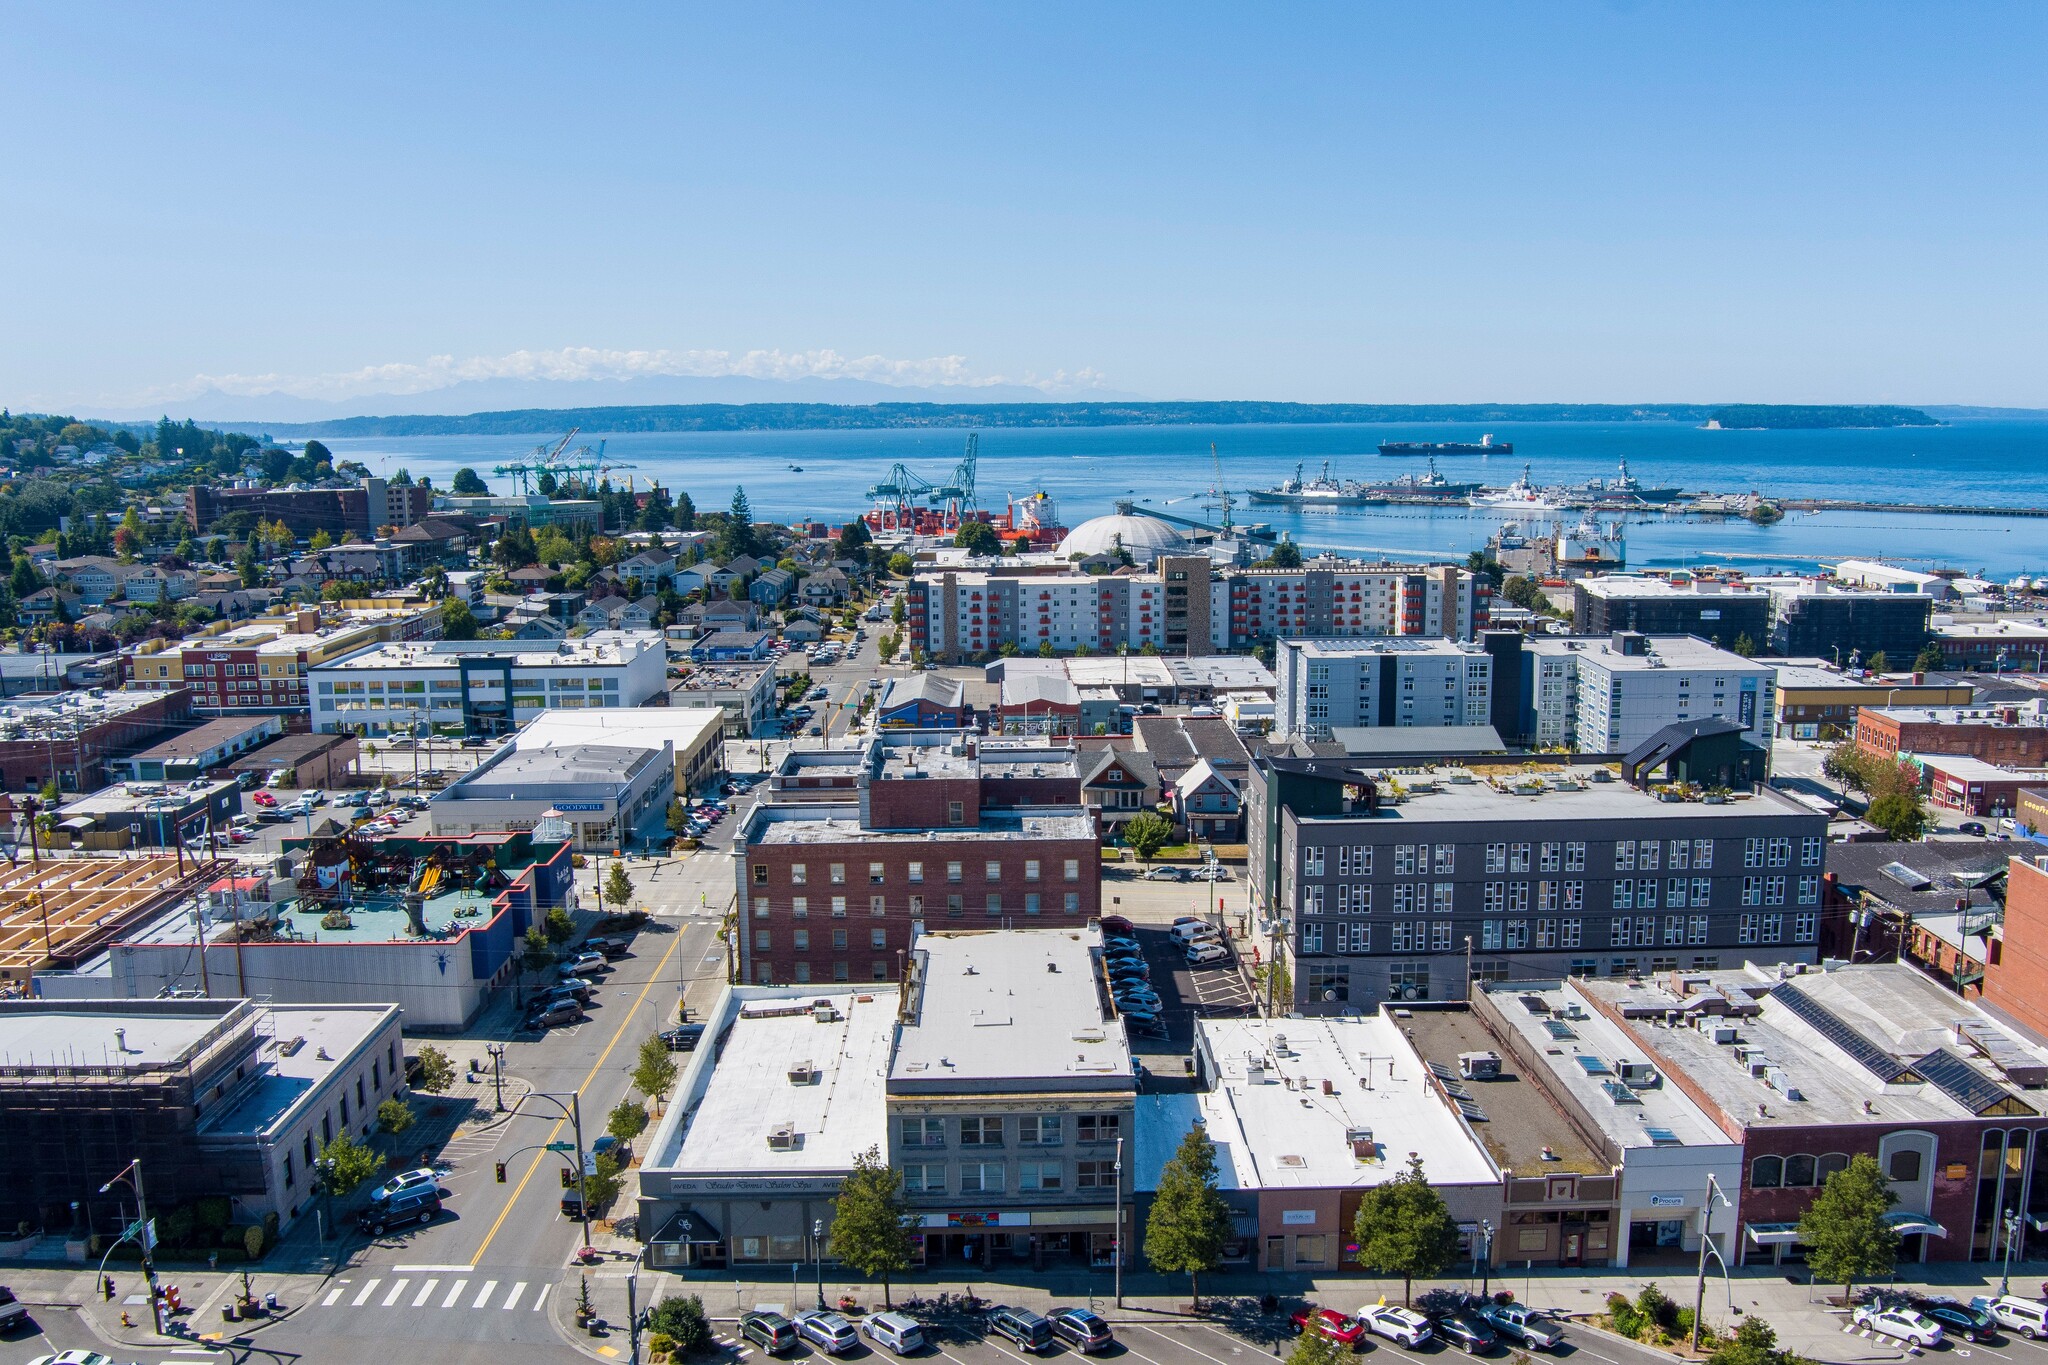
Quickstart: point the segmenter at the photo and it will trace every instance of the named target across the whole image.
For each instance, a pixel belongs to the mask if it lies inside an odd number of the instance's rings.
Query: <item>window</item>
[[[1000,893],[988,893],[985,898],[985,913],[992,916],[1001,914],[1002,906],[1002,898]]]
[[[1019,1191],[1059,1191],[1062,1187],[1062,1164],[1056,1161],[1044,1162],[1025,1162],[1020,1164],[1018,1187]]]
[[[1784,916],[1779,913],[1768,913],[1763,916],[1762,929],[1763,942],[1770,944],[1777,944],[1783,942],[1783,928]]]
[[[1582,842],[1567,842],[1565,846],[1565,870],[1584,872],[1586,863],[1586,844]]]
[[[1641,870],[1654,871],[1660,867],[1661,855],[1661,844],[1656,839],[1638,841],[1638,862]]]
[[[1794,930],[1794,943],[1813,943],[1817,938],[1817,913],[1810,911],[1800,911],[1793,916]]]
[[[1323,928],[1320,923],[1307,922],[1299,925],[1297,942],[1300,952],[1304,954],[1318,954],[1322,952],[1324,943]]]
[[[1674,871],[1688,869],[1690,861],[1690,841],[1685,839],[1674,839],[1668,842],[1668,866]]]
[[[1811,876],[1801,876],[1798,882],[1798,903],[1802,905],[1813,905],[1819,902],[1820,878]]]
[[[1610,924],[1611,935],[1610,944],[1615,947],[1624,947],[1633,946],[1633,919],[1626,917],[1616,917]]]
[[[1713,862],[1713,840],[1709,838],[1693,840],[1692,867],[1702,870],[1711,869]]]
[[[1488,843],[1485,848],[1485,871],[1489,874],[1497,874],[1506,872],[1507,852],[1507,844],[1503,843]]]
[[[1411,875],[1415,872],[1416,853],[1415,846],[1404,844],[1394,846],[1396,875]]]
[[[1786,878],[1782,876],[1769,876],[1765,883],[1765,905],[1781,906],[1786,903]]]
[[[1116,1182],[1115,1162],[1106,1161],[1081,1161],[1076,1164],[1076,1189],[1114,1189]]]
[[[887,947],[887,931],[881,927],[870,930],[870,946],[874,949],[883,949]]]
[[[1405,882],[1394,885],[1394,897],[1393,910],[1395,914],[1406,914],[1414,912],[1414,888]]]
[[[886,916],[886,899],[882,896],[872,896],[870,900],[870,907],[871,917],[880,918]]]
[[[1337,925],[1336,952],[1344,954],[1370,952],[1370,926],[1365,924],[1341,923]]]
[[[806,951],[810,947],[808,929],[795,929],[792,936],[793,941],[792,946],[796,951]]]
[[[1569,918],[1562,921],[1560,946],[1568,949],[1581,947],[1582,920],[1575,918]]]
[[[1500,920],[1482,920],[1481,949],[1488,951],[1498,951],[1502,948],[1503,924]]]
[[[1562,884],[1563,894],[1563,909],[1568,912],[1582,911],[1585,907],[1584,882],[1570,879]],[[1545,904],[1544,909],[1555,909],[1553,905]]]
[[[1489,882],[1484,885],[1482,908],[1486,913],[1500,913],[1505,907],[1505,883]]]
[[[997,861],[987,861],[985,865],[985,882],[999,882],[1002,876],[1001,863]]]
[[[1438,875],[1448,875],[1454,871],[1455,855],[1455,845],[1448,843],[1435,844],[1434,855],[1434,872]]]
[[[1692,879],[1692,903],[1696,906],[1706,906],[1711,899],[1712,882],[1710,878],[1696,877]]]
[[[798,983],[808,983],[811,979],[811,964],[807,961],[797,961],[794,966],[794,981]]]
[[[949,917],[961,917],[964,913],[964,896],[957,894],[950,894],[946,897],[947,907],[947,913]]]
[[[1321,877],[1325,871],[1325,862],[1323,850],[1320,846],[1304,846],[1302,853],[1302,865],[1303,875],[1309,877]]]
[[[1299,1266],[1309,1265],[1320,1266],[1324,1264],[1327,1254],[1325,1249],[1326,1239],[1323,1235],[1300,1235],[1295,1238],[1295,1250],[1294,1263]]]
[[[848,938],[847,931],[843,928],[833,928],[832,933],[832,945],[834,949],[843,950],[848,947]]]
[[[1019,1117],[1019,1144],[1031,1146],[1056,1146],[1061,1144],[1063,1135],[1063,1117],[1059,1115],[1026,1116]]]
[[[902,1167],[904,1192],[909,1194],[942,1193],[946,1191],[946,1169],[943,1163],[907,1163]]]
[[[956,883],[963,881],[963,866],[961,862],[954,861],[947,864],[947,881]]]
[[[1072,858],[1064,861],[1063,875],[1065,880],[1069,882],[1076,882],[1080,880],[1080,861]]]
[[[1081,894],[1077,892],[1065,892],[1064,897],[1064,911],[1068,914],[1078,914],[1081,909]]]
[[[770,930],[764,929],[756,929],[754,947],[758,951],[769,951],[772,947],[772,934]]]
[[[836,895],[831,898],[831,915],[835,918],[845,918],[848,910],[847,899],[844,895]]]
[[[1757,868],[1764,866],[1765,846],[1765,839],[1752,837],[1744,841],[1744,868]]]
[[[1774,837],[1769,840],[1768,863],[1770,867],[1784,867],[1789,865],[1792,852],[1792,840],[1788,837]]]
[[[1453,926],[1451,921],[1437,921],[1430,925],[1432,951],[1443,952],[1451,950]],[[1420,947],[1420,926],[1417,928],[1417,946]]]
[[[1688,932],[1687,943],[1694,945],[1702,945],[1708,943],[1709,925],[1709,917],[1703,914],[1694,914],[1688,917]]]
[[[1788,1155],[1784,1160],[1784,1187],[1789,1188],[1804,1188],[1813,1186],[1816,1182],[1817,1162],[1812,1154]]]
[[[924,881],[923,866],[922,861],[912,861],[907,864],[907,881],[913,884],[920,884]]]
[[[960,1120],[960,1139],[962,1147],[977,1146],[1001,1146],[1003,1139],[1003,1122],[1002,1117],[966,1117]]]
[[[1560,870],[1561,860],[1561,843],[1553,841],[1544,841],[1540,847],[1540,870],[1546,872],[1555,872]]]
[[[1416,941],[1422,926],[1397,921],[1392,927],[1392,952],[1404,953],[1416,950]]]
[[[1888,1159],[1886,1173],[1889,1180],[1902,1183],[1916,1183],[1921,1177],[1922,1153],[1916,1150],[1895,1150]]]
[[[1041,909],[1041,898],[1039,893],[1031,892],[1024,895],[1024,911],[1027,916],[1039,914]]]
[[[829,867],[829,882],[834,885],[844,885],[846,880],[845,865],[841,863],[831,863]]]
[[[879,982],[887,981],[890,975],[888,961],[880,959],[871,960],[871,980]]]
[[[1083,1114],[1076,1117],[1077,1139],[1084,1143],[1115,1141],[1121,1134],[1120,1114]]]
[[[1669,882],[1666,904],[1673,907],[1683,908],[1687,902],[1687,879],[1683,877],[1672,877]]]
[[[1319,915],[1323,913],[1325,904],[1324,897],[1324,887],[1319,884],[1302,887],[1302,913],[1306,915]]]
[[[1506,923],[1504,946],[1507,950],[1526,949],[1529,945],[1529,926],[1527,920],[1511,920]]]
[[[807,919],[808,915],[808,897],[793,897],[791,903],[791,917],[798,920]],[[757,912],[765,918],[769,903],[764,899],[757,903]]]
[[[1744,876],[1742,886],[1741,904],[1745,906],[1761,905],[1763,896],[1763,878],[1759,876]]]
[[[1622,840],[1614,844],[1614,870],[1618,872],[1633,871],[1635,867],[1635,843],[1631,840]]]
[[[1435,883],[1432,888],[1431,905],[1436,914],[1450,914],[1453,910],[1453,904],[1455,883]],[[1418,913],[1422,910],[1418,901]]]
[[[948,805],[948,823],[952,825],[962,824],[964,820],[964,806],[962,802],[952,800]],[[995,1188],[1000,1189],[1000,1179]]]
[[[1531,871],[1531,843],[1515,843],[1510,846],[1510,872],[1525,873]]]
[[[1809,867],[1819,866],[1822,862],[1824,840],[1817,836],[1807,836],[1802,839],[1801,856],[1801,865]]]
[[[1001,1163],[964,1163],[961,1168],[960,1192],[965,1193],[1000,1193],[1005,1189],[1004,1168]],[[958,803],[954,803],[957,810]]]
[[[885,881],[884,863],[872,861],[869,865],[869,877],[871,885],[883,885]]]
[[[1655,878],[1644,878],[1639,881],[1638,896],[1640,908],[1655,909],[1658,904],[1659,881]]]
[[[754,885],[766,885],[768,881],[769,869],[765,864],[753,864],[752,869],[752,879]]]
[[[1749,945],[1757,943],[1760,915],[1753,913],[1744,913],[1740,915],[1738,940],[1740,944]]]

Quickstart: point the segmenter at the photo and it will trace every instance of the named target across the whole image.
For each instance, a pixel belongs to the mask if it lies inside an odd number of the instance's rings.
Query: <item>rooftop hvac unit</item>
[[[767,1138],[768,1146],[773,1150],[792,1150],[796,1145],[796,1132],[793,1125],[781,1125],[770,1131]]]
[[[816,1079],[818,1073],[814,1064],[809,1059],[792,1064],[787,1073],[791,1085],[808,1085]]]
[[[1246,1061],[1246,1076],[1248,1081],[1255,1083],[1263,1083],[1266,1078],[1266,1066],[1265,1059],[1257,1054],[1248,1054]]]
[[[1709,1030],[1711,1041],[1718,1045],[1731,1045],[1735,1043],[1739,1035],[1737,1030],[1734,1026],[1725,1024],[1713,1024]]]
[[[1466,1079],[1484,1080],[1497,1079],[1501,1071],[1501,1057],[1494,1051],[1475,1051],[1459,1053],[1458,1062],[1460,1075]]]

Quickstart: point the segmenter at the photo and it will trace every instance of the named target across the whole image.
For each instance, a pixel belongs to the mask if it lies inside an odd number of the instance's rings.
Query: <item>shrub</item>
[[[649,1325],[652,1330],[671,1338],[675,1353],[688,1354],[708,1348],[711,1341],[711,1329],[701,1298],[694,1295],[665,1297],[650,1312]]]

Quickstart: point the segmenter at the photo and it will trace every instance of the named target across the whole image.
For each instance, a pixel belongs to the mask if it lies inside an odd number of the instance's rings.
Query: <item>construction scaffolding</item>
[[[131,927],[156,916],[219,879],[226,864],[165,855],[123,859],[73,858],[22,861],[0,868],[0,982],[21,988],[35,970],[72,966],[101,949]]]

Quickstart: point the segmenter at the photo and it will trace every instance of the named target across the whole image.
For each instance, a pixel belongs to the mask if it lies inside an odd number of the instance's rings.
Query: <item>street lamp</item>
[[[812,1229],[814,1264],[816,1275],[816,1308],[820,1311],[825,1310],[826,1305],[822,1287],[822,1254],[824,1234],[824,1225],[822,1220],[814,1220]]]
[[[2007,1210],[2003,1217],[2005,1241],[2002,1277],[1999,1291],[2001,1296],[2008,1294],[2010,1290],[2009,1272],[2015,1244],[2018,1239],[2021,1227],[2021,1216],[2017,1210]]]
[[[152,1253],[154,1240],[146,1207],[146,1198],[141,1158],[137,1156],[121,1172],[100,1187],[100,1194],[107,1194],[116,1184],[125,1184],[134,1190],[137,1200],[137,1219],[135,1225],[123,1235],[135,1239],[140,1249],[141,1263],[145,1277],[155,1330],[162,1333],[163,1325]]]
[[[1491,1249],[1496,1232],[1494,1225],[1489,1220],[1482,1218],[1478,1223],[1478,1229],[1481,1236],[1481,1248],[1479,1254],[1479,1259],[1482,1278],[1481,1300],[1484,1301],[1490,1298],[1490,1271]]]
[[[504,1112],[502,1085],[502,1064],[508,1048],[500,1042],[487,1045],[487,1051],[493,1060],[493,1075],[495,1091],[495,1112]]]

